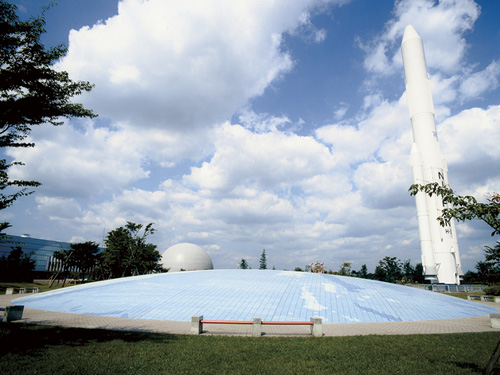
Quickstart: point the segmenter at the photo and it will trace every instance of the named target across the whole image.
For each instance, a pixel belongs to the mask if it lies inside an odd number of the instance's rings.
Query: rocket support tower
[[[435,123],[435,114],[426,64],[422,39],[410,24],[405,30],[401,46],[405,76],[406,90],[413,135],[413,143],[411,149],[410,160],[414,183],[422,185],[435,182],[443,186],[448,186],[448,175],[447,164],[441,153]],[[416,195],[416,204],[421,245],[422,263],[424,270],[425,279],[434,282],[450,284],[459,284],[462,271],[454,220],[443,228],[437,219],[441,214],[443,203],[441,197],[434,195],[430,197],[422,191]]]

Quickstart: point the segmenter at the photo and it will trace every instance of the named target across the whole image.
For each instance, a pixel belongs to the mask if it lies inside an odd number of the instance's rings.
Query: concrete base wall
[[[6,306],[5,309],[3,317],[3,322],[8,322],[22,319],[24,308],[24,306]]]
[[[500,313],[492,313],[494,314],[490,314],[491,327],[500,329]]]

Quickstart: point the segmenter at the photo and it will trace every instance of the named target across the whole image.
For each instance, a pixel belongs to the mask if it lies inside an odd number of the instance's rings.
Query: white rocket
[[[406,90],[413,135],[413,141],[410,158],[410,163],[412,168],[414,183],[424,185],[433,182],[437,182],[443,186],[448,186],[448,175],[447,164],[441,153],[436,130],[434,109],[422,40],[412,25],[408,25],[405,30],[401,46],[405,76]],[[441,214],[443,205],[441,197],[434,195],[430,197],[422,191],[416,195],[416,204],[421,244],[422,262],[426,279],[432,282],[451,284],[459,284],[463,272],[461,266],[454,221],[450,221],[449,225],[442,227],[437,219]]]

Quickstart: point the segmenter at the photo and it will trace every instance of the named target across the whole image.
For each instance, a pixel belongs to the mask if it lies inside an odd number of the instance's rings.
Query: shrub
[[[483,290],[485,293],[485,294],[489,295],[500,296],[500,285],[494,285],[488,287]]]

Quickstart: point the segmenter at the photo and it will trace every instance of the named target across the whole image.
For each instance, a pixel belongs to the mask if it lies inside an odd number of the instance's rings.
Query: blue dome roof
[[[203,315],[205,319],[234,320],[251,320],[254,316],[271,321],[303,321],[313,317],[322,317],[325,323],[384,322],[449,319],[479,316],[497,312],[495,308],[445,295],[403,286],[359,278],[301,272],[261,270],[209,270],[201,271],[158,274],[115,279],[76,286],[33,295],[14,300],[14,304],[22,304],[27,308],[92,315],[141,319],[188,321],[195,315]]]

